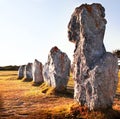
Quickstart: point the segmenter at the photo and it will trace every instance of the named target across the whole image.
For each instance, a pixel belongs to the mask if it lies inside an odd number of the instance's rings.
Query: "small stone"
[[[43,68],[42,63],[35,59],[34,63],[33,64],[33,82],[38,83],[43,83],[44,79],[43,81],[43,73],[42,75]]]
[[[25,65],[21,65],[18,70],[18,79],[20,79],[24,78]]]
[[[33,79],[32,70],[33,64],[32,63],[28,63],[25,68],[25,77],[24,81],[32,81]]]

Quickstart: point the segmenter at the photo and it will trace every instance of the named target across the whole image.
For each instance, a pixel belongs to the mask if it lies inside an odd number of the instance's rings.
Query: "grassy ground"
[[[111,109],[100,111],[91,111],[93,112],[88,111],[86,107],[81,107],[76,104],[73,99],[73,81],[71,76],[70,78],[67,89],[69,89],[63,93],[59,94],[57,93],[53,93],[54,90],[52,88],[48,87],[44,84],[40,86],[32,86],[33,82],[24,82],[20,80],[17,80],[17,72],[15,71],[0,71],[0,119],[65,119],[109,119],[120,118],[120,87],[120,83],[119,81],[118,85],[115,101],[114,99],[113,109]],[[120,71],[119,73],[119,80],[120,78]]]

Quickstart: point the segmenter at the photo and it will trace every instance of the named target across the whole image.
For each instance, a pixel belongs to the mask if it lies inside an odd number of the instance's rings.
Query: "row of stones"
[[[112,107],[113,101],[115,94],[118,81],[117,75],[118,71],[117,58],[112,54],[108,52],[106,52],[106,50],[104,46],[103,41],[106,25],[107,22],[105,18],[105,10],[102,6],[101,4],[95,4],[95,3],[90,5],[84,4],[79,7],[76,8],[71,17],[70,21],[68,25],[68,33],[69,41],[75,43],[73,72],[73,76],[75,84],[74,89],[74,96],[75,100],[79,102],[81,105],[85,105],[91,110],[102,108],[107,108]],[[66,54],[61,52],[57,47],[55,47],[50,50],[50,52],[48,56],[48,61],[43,67],[43,71],[42,69],[42,65],[36,61],[34,62],[32,70],[33,78],[34,81],[38,80],[39,74],[41,77],[41,81],[45,81],[48,85],[58,88],[56,89],[61,89],[65,87],[67,85],[70,69],[70,61]],[[26,74],[27,72],[27,65],[26,67]],[[39,73],[38,69],[40,69]],[[42,78],[43,75],[44,78]]]
[[[53,47],[50,51],[48,56],[48,60],[43,67],[42,63],[35,59],[34,63],[29,63],[26,65],[24,65],[20,66],[19,70],[18,71],[18,79],[20,79],[24,78],[24,81],[29,81],[33,80],[33,82],[42,84],[40,83],[46,82],[49,86],[53,87],[57,90],[60,91],[66,89],[67,83],[69,78],[70,70],[70,60],[67,55],[67,54],[63,52],[55,46],[56,47]]]

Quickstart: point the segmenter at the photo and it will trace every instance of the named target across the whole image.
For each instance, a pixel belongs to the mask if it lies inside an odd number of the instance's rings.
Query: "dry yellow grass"
[[[120,71],[119,69],[118,75],[118,79],[119,81],[118,82],[117,91],[115,92],[120,93]]]
[[[15,79],[16,81],[17,75],[17,71],[0,71],[0,80],[4,80],[2,79],[7,80],[14,80]]]
[[[120,110],[120,95],[119,97],[120,91],[119,93],[120,82],[118,85],[117,91],[118,95],[115,99],[113,107],[114,110],[110,109],[109,110],[97,111],[91,111],[93,112],[88,111],[86,107],[80,107],[78,104],[74,103],[73,96],[73,87],[74,83],[72,78],[72,74],[70,75],[70,79],[68,83],[68,91],[63,93],[63,94],[54,95],[54,89],[50,87],[43,83],[41,86],[32,86],[32,82],[24,82],[21,80],[17,80],[17,72],[13,71],[6,71],[2,72],[1,70],[0,75],[0,118],[13,119],[15,118],[20,119],[65,119],[63,118],[70,119],[112,119],[116,118],[117,119],[120,114],[118,111]],[[120,76],[120,71],[118,75]]]
[[[118,73],[118,77],[120,80],[120,69]]]
[[[57,114],[63,109],[59,108],[59,104],[61,107],[61,104],[64,108],[63,110],[65,110],[69,104],[73,103],[73,99],[71,98],[67,98],[63,96],[49,95],[47,95],[44,93],[46,86],[32,86],[32,82],[24,82],[21,80],[17,80],[17,72],[2,72],[1,70],[0,75],[0,115],[1,117],[10,118],[14,118],[12,117],[19,118],[28,118],[26,117],[32,118],[35,114],[42,118],[41,115],[42,114],[44,116],[46,116],[46,113],[50,113],[50,115],[54,113],[54,112]],[[52,88],[50,88],[46,89],[50,92],[52,92]],[[53,110],[55,109],[56,111]],[[41,113],[40,115],[40,111]]]

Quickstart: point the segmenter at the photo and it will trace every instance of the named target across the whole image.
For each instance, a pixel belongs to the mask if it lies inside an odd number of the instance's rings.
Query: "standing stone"
[[[45,82],[47,82],[48,85],[54,87],[57,91],[61,91],[65,89],[66,89],[67,84],[68,82],[70,70],[70,61],[68,57],[65,53],[61,52],[60,49],[56,48],[58,47],[53,47],[50,51],[49,55],[48,56],[48,61],[44,66],[43,70],[43,74]]]
[[[42,63],[35,59],[33,66],[33,82],[38,83],[43,83],[44,79],[43,81],[43,75],[42,74],[43,68]]]
[[[33,64],[32,63],[28,63],[25,68],[25,77],[24,81],[32,81],[33,79],[32,72],[32,68]]]
[[[115,94],[118,80],[117,75],[118,70],[117,69],[117,58],[110,53],[106,52],[103,42],[104,35],[106,22],[105,17],[104,9],[101,4],[95,4],[95,3],[90,5],[84,4],[79,7],[77,7],[71,17],[71,19],[68,26],[68,33],[69,41],[75,43],[74,58],[74,74],[73,72],[75,82],[74,93],[74,98],[82,105],[87,105],[90,110],[107,108],[112,107],[113,101]]]
[[[18,70],[18,79],[20,79],[24,78],[25,65],[21,65]]]

